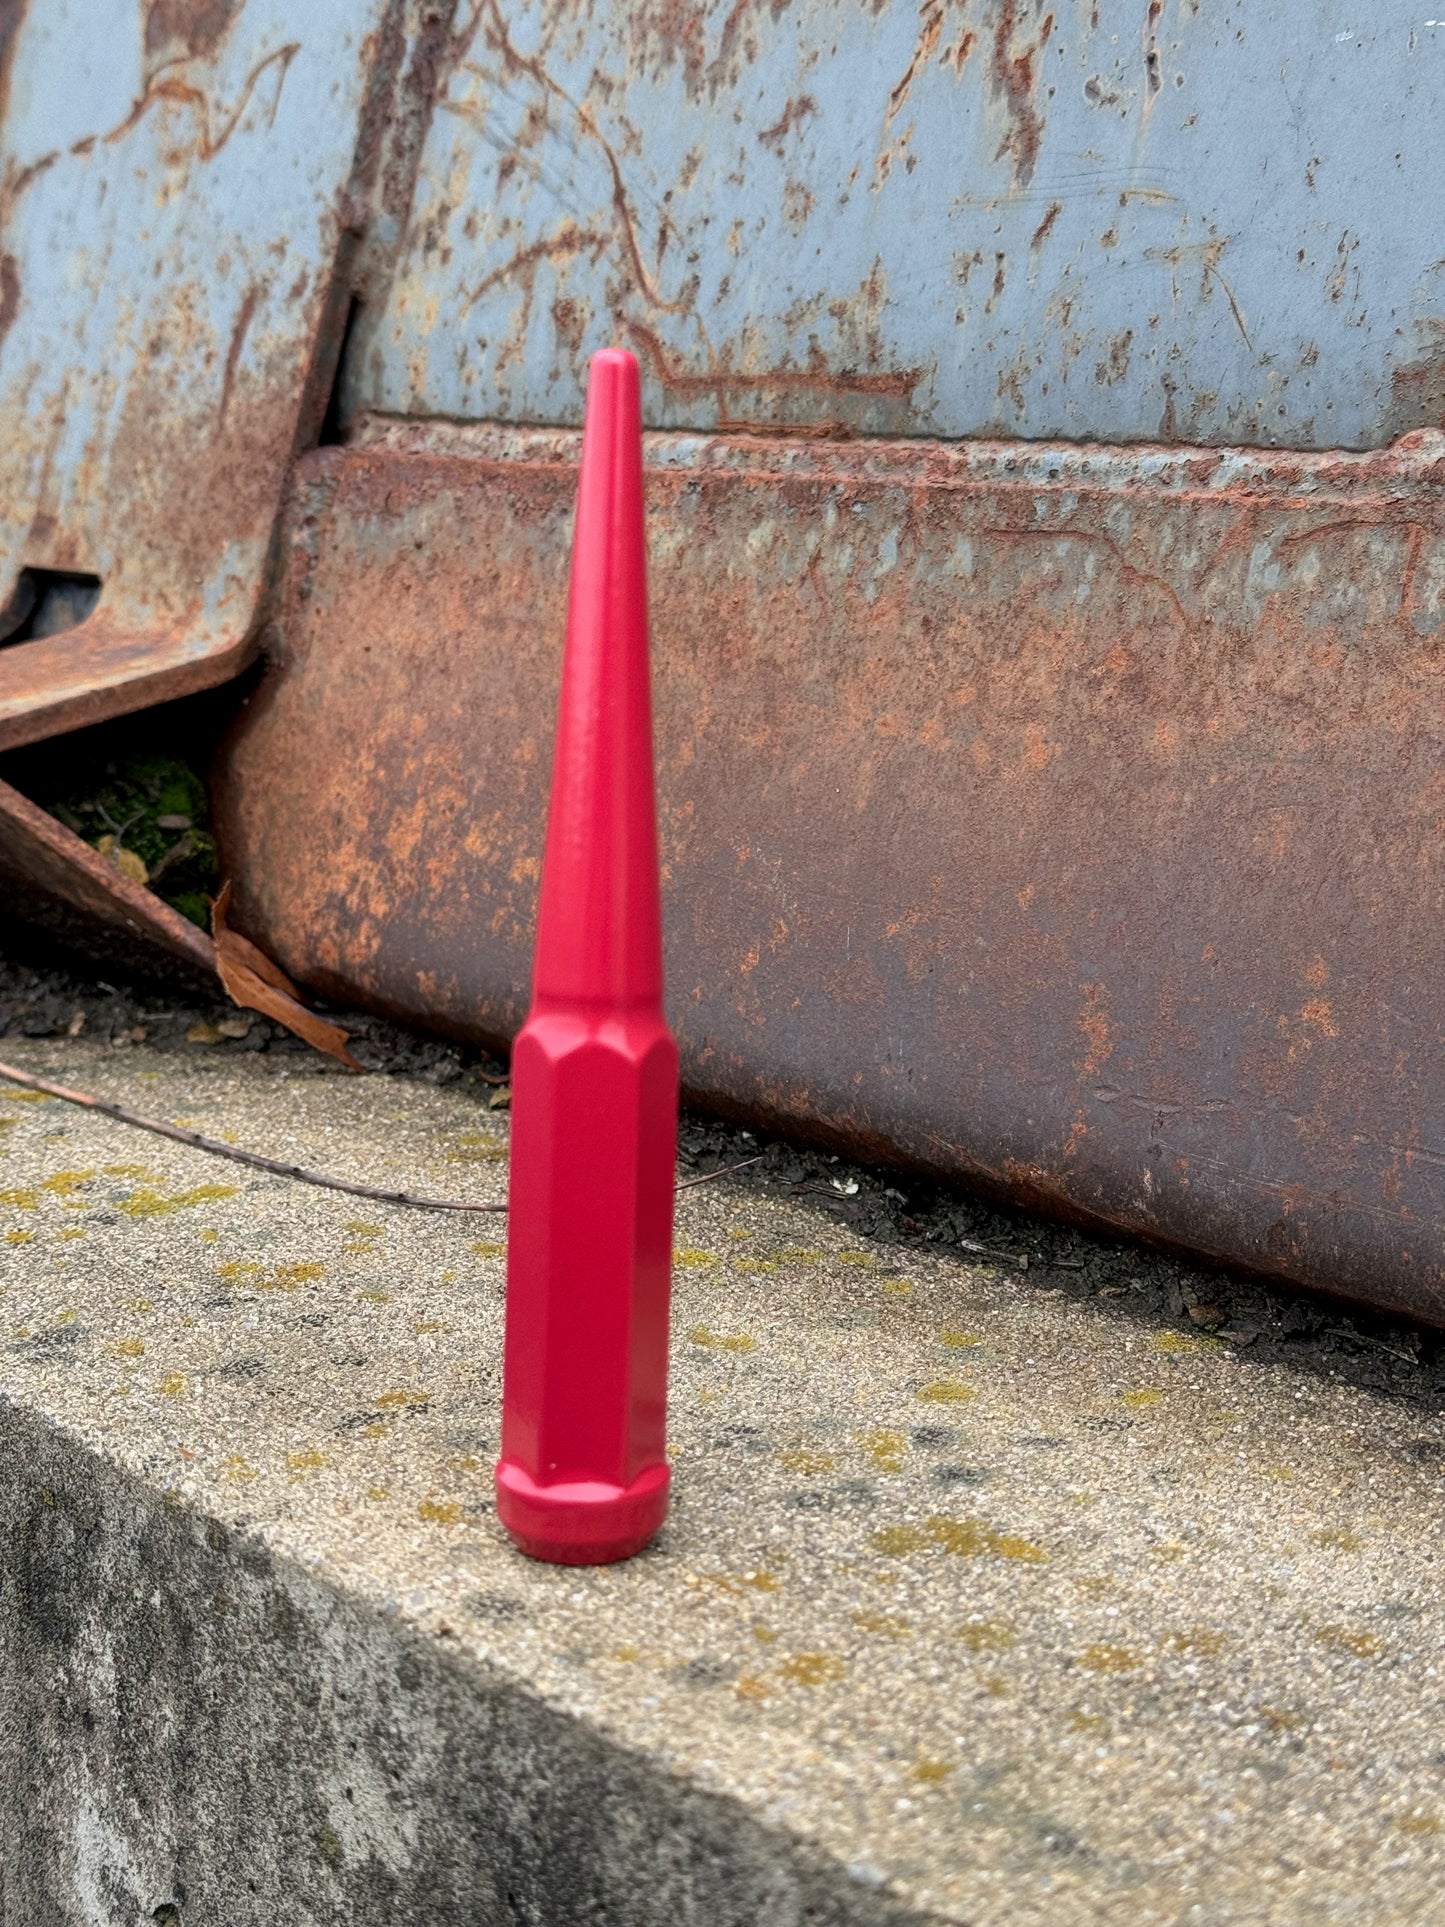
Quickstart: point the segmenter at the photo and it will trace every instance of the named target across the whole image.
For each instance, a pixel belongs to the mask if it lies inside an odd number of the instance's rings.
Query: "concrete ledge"
[[[502,1268],[494,1226],[384,1209],[263,1179],[52,1104],[0,1102],[0,1917],[30,1927],[344,1927],[941,1921],[1012,1927],[1425,1922],[1445,1897],[1444,1655],[1438,1564],[1445,1429],[1438,1417],[1217,1345],[934,1255],[880,1253],[801,1209],[716,1186],[684,1198],[678,1232],[674,1423],[678,1504],[657,1550],[613,1572],[556,1572],[515,1556],[490,1513]],[[51,1042],[17,1047],[31,1066],[271,1151],[386,1182],[499,1195],[506,1127],[455,1094],[392,1082]]]
[[[464,1651],[444,1627],[428,1638],[390,1601],[379,1611],[269,1550],[263,1533],[226,1525],[124,1473],[32,1415],[1,1410],[3,1581],[5,1848],[0,1867],[0,1917],[37,1926],[140,1927],[177,1916],[186,1923],[428,1923],[428,1927],[524,1923],[860,1923],[905,1917],[821,1856],[556,1709]]]

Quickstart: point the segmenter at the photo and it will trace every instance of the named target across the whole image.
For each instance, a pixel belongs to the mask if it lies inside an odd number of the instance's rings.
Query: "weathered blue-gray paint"
[[[389,0],[314,0],[302,11],[279,0],[208,0],[208,5],[87,3],[83,0],[29,0],[8,47],[0,141],[0,609],[24,567],[95,573],[105,583],[92,634],[118,637],[113,659],[155,660],[146,643],[164,635],[172,658],[203,657],[243,638],[251,623],[344,227],[363,100],[377,52],[369,38]],[[19,650],[6,652],[0,722],[27,702]],[[105,677],[107,646],[74,656],[75,685]],[[51,663],[51,698],[65,698],[65,675]]]
[[[1184,441],[1296,447],[1372,447],[1445,414],[1445,226],[1436,210],[1445,161],[1445,24],[1408,0],[1287,0],[1270,8],[1205,0],[942,0],[866,6],[855,0],[673,0],[673,4],[479,0],[469,46],[451,72],[428,137],[405,259],[349,382],[352,404],[401,413],[575,423],[587,352],[619,338],[640,351],[649,382],[648,419],[657,426]]]

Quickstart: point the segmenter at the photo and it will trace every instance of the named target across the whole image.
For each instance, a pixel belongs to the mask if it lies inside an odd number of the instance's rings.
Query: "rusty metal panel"
[[[791,0],[648,0],[477,0],[468,43],[444,73],[406,245],[388,304],[372,315],[348,382],[352,404],[398,414],[577,423],[586,353],[619,338],[638,350],[647,376],[647,421],[658,427],[1365,448],[1445,420],[1445,252],[1431,208],[1445,165],[1445,25],[1403,1],[1291,0],[1269,7],[1205,5],[1202,0]]]
[[[393,0],[313,0],[302,10],[278,0],[136,0],[100,7],[77,0],[19,0],[0,31],[0,616],[7,635],[34,597],[34,570],[100,578],[100,601],[84,625],[0,648],[0,745],[9,745],[222,679],[239,665],[251,640],[280,491],[297,438],[315,434],[305,412],[336,350],[348,290],[337,276],[367,188],[366,108],[397,63]]]
[[[994,444],[840,444],[651,436],[648,474],[669,1004],[695,1099],[981,1182],[1006,1195],[1445,1321],[1445,1093],[1438,986],[1445,922],[1440,824],[1445,739],[1445,436],[1425,433],[1381,454],[1276,456]],[[564,609],[576,442],[567,431],[390,425],[301,463],[275,657],[223,760],[219,827],[246,928],[299,978],[466,1038],[506,1037],[523,1017]]]
[[[99,949],[110,959],[147,972],[160,963],[182,966],[194,979],[215,986],[215,953],[211,938],[148,889],[125,874],[57,820],[0,779],[0,880],[4,885],[4,912],[40,922],[91,951]]]

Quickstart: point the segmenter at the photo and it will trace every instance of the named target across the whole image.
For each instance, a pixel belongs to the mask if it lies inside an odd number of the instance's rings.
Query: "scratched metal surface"
[[[586,353],[620,337],[643,357],[652,426],[1365,448],[1445,417],[1445,251],[1433,185],[1445,177],[1445,22],[1410,0],[1287,0],[1268,8],[1185,0],[945,0],[861,5],[855,0],[646,0],[475,0],[469,44],[444,80],[400,273],[349,378],[353,405],[404,414],[576,423]]]
[[[1335,455],[651,437],[648,472],[659,794],[669,997],[688,1089],[706,1105],[953,1173],[1014,1198],[1445,1322],[1445,1182],[1438,984],[1445,915],[1439,824],[1445,739],[1445,436],[1431,432],[1384,453]],[[288,523],[290,571],[268,675],[223,758],[218,806],[224,864],[237,876],[238,925],[316,987],[467,1038],[511,1035],[526,1006],[565,601],[577,438],[567,431],[372,424],[355,446],[306,456]]]
[[[105,584],[97,611],[81,630],[0,650],[0,741],[12,742],[221,677],[235,668],[252,626],[281,489],[325,339],[365,100],[383,55],[375,33],[389,0],[312,0],[303,11],[276,0],[160,0],[100,7],[80,0],[14,0],[0,38],[0,611],[26,567],[96,574]]]

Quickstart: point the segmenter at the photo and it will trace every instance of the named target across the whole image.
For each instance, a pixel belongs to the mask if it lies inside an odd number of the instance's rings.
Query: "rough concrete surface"
[[[656,1548],[625,1567],[582,1573],[531,1565],[505,1544],[491,1510],[503,1272],[499,1222],[373,1206],[255,1174],[56,1103],[0,1090],[0,1920],[30,1927],[247,1927],[247,1923],[810,1923],[932,1918],[996,1927],[1098,1923],[1421,1923],[1445,1915],[1445,1678],[1437,1555],[1445,1480],[1445,1422],[1438,1411],[1037,1286],[983,1259],[880,1249],[805,1206],[718,1183],[678,1200],[673,1398],[675,1512]],[[117,1051],[82,1040],[6,1040],[24,1066],[265,1151],[383,1184],[500,1198],[506,1123],[463,1089],[304,1073],[297,1058]]]

